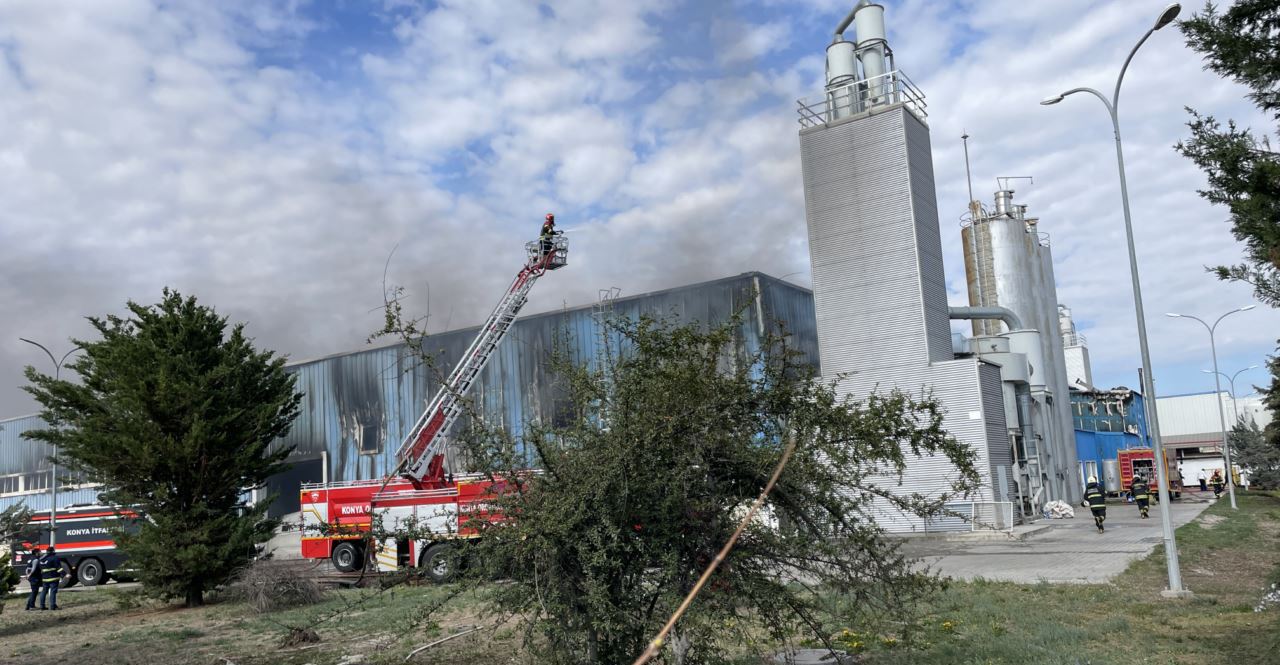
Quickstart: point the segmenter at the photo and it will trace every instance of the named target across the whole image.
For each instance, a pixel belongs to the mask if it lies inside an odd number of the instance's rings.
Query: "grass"
[[[1177,529],[1183,584],[1197,595],[1190,601],[1165,600],[1158,594],[1166,585],[1166,569],[1162,546],[1150,556],[1135,562],[1110,585],[1026,585],[990,582],[954,583],[929,608],[932,620],[914,648],[881,649],[869,642],[866,662],[879,665],[1040,663],[1064,665],[1150,663],[1171,664],[1215,662],[1280,663],[1280,614],[1275,610],[1255,614],[1252,609],[1268,585],[1280,575],[1280,498],[1262,494],[1241,495],[1234,515],[1225,499],[1213,505],[1197,520]],[[959,622],[952,631],[942,630],[942,621]]]
[[[991,582],[953,583],[929,604],[923,631],[910,643],[887,643],[882,635],[858,636],[867,665],[946,664],[1103,664],[1280,663],[1280,607],[1256,614],[1251,610],[1271,582],[1280,581],[1280,497],[1242,493],[1235,514],[1223,500],[1177,531],[1184,582],[1196,595],[1192,601],[1166,601],[1158,595],[1166,582],[1162,551],[1134,563],[1111,584],[1087,585],[1014,584]],[[376,595],[367,589],[336,592],[319,604],[259,615],[242,603],[212,598],[208,606],[191,610],[159,605],[113,586],[59,596],[66,610],[57,614],[21,612],[22,599],[10,598],[0,619],[0,662],[53,663],[221,664],[225,658],[237,664],[335,665],[348,655],[363,654],[366,663],[399,663],[415,647],[479,623],[479,596],[452,598],[444,612],[423,619],[420,610],[448,597],[448,587],[402,587]],[[467,665],[519,661],[519,635],[509,626],[474,633],[431,649],[411,662]],[[313,625],[322,642],[306,648],[283,648],[280,642],[291,626]],[[743,663],[759,664],[759,658],[745,652],[764,653],[776,647],[754,642],[743,645]]]

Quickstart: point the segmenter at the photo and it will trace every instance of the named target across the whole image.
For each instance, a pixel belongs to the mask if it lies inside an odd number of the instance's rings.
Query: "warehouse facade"
[[[745,356],[758,350],[764,337],[786,331],[802,363],[819,367],[813,296],[808,289],[753,271],[732,277],[624,298],[607,298],[596,304],[520,317],[475,384],[471,396],[490,423],[502,425],[518,437],[526,421],[553,419],[561,394],[546,370],[546,359],[556,343],[564,343],[578,362],[593,363],[603,339],[601,316],[604,310],[632,319],[645,315],[668,317],[680,322],[723,323],[737,313],[742,317],[736,334],[739,353]],[[375,479],[393,470],[395,450],[439,386],[438,375],[446,375],[477,334],[477,327],[430,335],[423,347],[436,358],[436,371],[422,366],[401,343],[289,364],[288,370],[297,377],[297,389],[304,394],[300,415],[278,446],[293,448],[291,470],[272,478],[265,491],[276,495],[270,511],[275,516],[297,510],[299,483]],[[49,510],[50,448],[45,443],[21,438],[24,431],[48,427],[38,415],[0,421],[0,508],[20,502],[35,510]],[[97,488],[64,480],[59,487],[58,507],[96,502]]]

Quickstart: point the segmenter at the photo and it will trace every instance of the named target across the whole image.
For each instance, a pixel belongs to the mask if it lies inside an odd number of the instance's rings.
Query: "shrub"
[[[313,576],[310,568],[302,566],[295,562],[268,560],[258,560],[242,569],[235,578],[229,590],[232,597],[244,601],[259,613],[266,613],[284,608],[318,603],[325,599],[326,591]]]

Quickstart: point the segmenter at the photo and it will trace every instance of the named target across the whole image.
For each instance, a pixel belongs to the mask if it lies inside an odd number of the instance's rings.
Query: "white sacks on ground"
[[[1072,506],[1067,503],[1060,500],[1048,501],[1044,506],[1043,513],[1046,518],[1055,519],[1074,518],[1074,510]]]

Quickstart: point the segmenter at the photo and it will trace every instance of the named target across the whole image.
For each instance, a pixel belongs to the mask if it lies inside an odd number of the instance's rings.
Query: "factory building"
[[[1012,207],[1012,191],[999,192],[991,214],[977,206],[966,234],[972,308],[951,308],[947,303],[926,101],[922,92],[898,69],[885,37],[884,8],[862,1],[838,27],[826,54],[827,86],[820,100],[799,102],[801,155],[821,366],[824,376],[849,375],[840,388],[854,398],[891,387],[917,393],[928,386],[947,412],[944,427],[977,453],[983,487],[970,501],[975,514],[1016,506],[1028,514],[1050,499],[1075,500],[1080,490],[1072,480],[1076,465],[1051,259],[1046,240],[1021,208]],[[906,471],[903,490],[928,495],[944,492],[955,471],[944,458],[913,459]],[[892,531],[927,529],[920,518],[885,508],[880,521]],[[974,338],[957,354],[949,331],[951,318],[974,318]],[[843,38],[851,24],[857,36],[853,42]]]
[[[1234,422],[1256,423],[1259,428],[1265,428],[1272,420],[1271,412],[1267,409],[1260,394],[1234,397],[1226,390],[1166,396],[1159,396],[1156,400],[1162,443],[1176,460],[1188,486],[1196,485],[1197,472],[1203,469],[1210,476],[1214,470],[1226,470],[1221,448],[1223,429],[1220,419],[1219,405],[1223,410],[1227,430],[1231,428]]]
[[[681,321],[722,322],[740,313],[739,340],[743,354],[754,351],[768,332],[786,329],[801,357],[828,378],[841,377],[839,391],[855,398],[895,388],[919,397],[930,394],[944,409],[944,429],[974,450],[982,486],[949,507],[969,519],[924,520],[880,503],[878,519],[889,531],[969,530],[974,523],[1003,529],[1053,499],[1078,500],[1077,468],[1059,314],[1047,239],[1007,190],[998,192],[990,212],[975,202],[965,235],[971,306],[948,306],[925,97],[897,67],[885,36],[884,7],[864,1],[842,22],[827,52],[827,86],[817,101],[799,103],[799,135],[813,291],[757,273],[519,318],[471,392],[486,417],[518,434],[531,418],[554,420],[562,397],[542,363],[557,340],[564,340],[582,362],[592,362],[601,339],[600,310],[606,307],[623,316],[670,315]],[[432,372],[416,366],[404,348],[394,344],[290,365],[305,396],[300,417],[279,445],[293,447],[293,470],[271,480],[267,491],[278,494],[272,515],[296,511],[299,482],[372,479],[392,471],[395,449],[439,384]],[[0,422],[0,507],[20,500],[37,509],[48,509],[49,449],[19,437],[25,429],[45,426],[37,417]],[[946,492],[957,472],[945,458],[910,456],[900,491],[928,496]],[[472,328],[433,335],[425,347],[439,352],[441,372],[448,372],[477,333]],[[58,505],[93,502],[97,494],[91,486],[62,487]],[[973,339],[952,339],[951,320],[972,319]],[[852,26],[857,37],[847,41],[842,34]]]
[[[520,317],[479,378],[471,394],[490,422],[502,424],[518,436],[522,425],[531,419],[553,419],[563,395],[546,371],[545,360],[556,342],[565,343],[580,362],[592,362],[603,338],[600,317],[605,310],[634,319],[645,314],[687,322],[722,323],[739,313],[738,347],[744,358],[759,349],[763,336],[785,332],[800,361],[816,368],[819,364],[812,295],[808,289],[758,273],[747,273],[733,277],[625,298],[607,298],[596,304]],[[288,435],[277,444],[293,448],[291,471],[273,478],[262,495],[277,494],[270,513],[276,515],[297,511],[299,483],[377,478],[393,470],[395,450],[439,385],[436,374],[418,365],[402,345],[393,345],[291,363],[287,369],[297,377],[297,389],[304,394],[301,412]],[[0,421],[0,508],[20,502],[37,511],[50,507],[50,449],[44,443],[21,438],[22,431],[47,427],[37,415]],[[431,335],[423,348],[436,355],[442,374],[447,374],[473,340],[478,329],[470,328]],[[69,481],[61,468],[58,507],[97,502],[97,488]],[[547,278],[546,287],[552,289],[559,274]]]
[[[1147,427],[1144,400],[1139,392],[1123,387],[1108,389],[1072,390],[1071,397],[1075,442],[1080,468],[1076,479],[1082,486],[1090,476],[1104,483],[1104,489],[1109,492],[1121,492],[1119,461],[1119,451],[1153,446]]]

